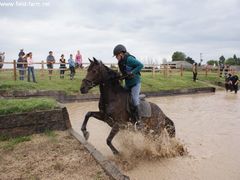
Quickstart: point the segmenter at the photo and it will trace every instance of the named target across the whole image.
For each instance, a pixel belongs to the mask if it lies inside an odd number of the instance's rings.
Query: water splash
[[[187,154],[187,150],[181,142],[175,138],[170,138],[166,130],[163,131],[160,136],[153,136],[149,134],[147,135],[140,133],[142,132],[137,132],[126,130],[124,130],[119,134],[120,138],[121,154],[112,158],[113,161],[124,170],[130,170],[135,167],[139,162],[144,161],[154,161],[159,160],[163,158],[169,158],[178,156],[182,156]]]

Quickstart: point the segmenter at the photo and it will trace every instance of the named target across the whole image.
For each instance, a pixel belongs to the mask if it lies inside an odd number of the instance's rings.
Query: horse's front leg
[[[110,133],[107,139],[107,144],[110,148],[112,150],[113,154],[118,154],[119,153],[117,149],[112,145],[112,140],[114,137],[119,131],[119,125],[116,123],[115,123],[112,128]]]
[[[90,117],[93,117],[99,120],[104,121],[105,114],[101,112],[90,112],[92,111],[88,112],[85,116],[85,119],[84,119],[81,129],[86,140],[88,140],[89,136],[89,133],[86,128],[88,121]]]

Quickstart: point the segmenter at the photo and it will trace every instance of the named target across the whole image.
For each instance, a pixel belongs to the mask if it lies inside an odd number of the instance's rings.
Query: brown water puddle
[[[177,139],[187,147],[188,155],[169,158],[161,158],[157,160],[143,160],[139,158],[139,163],[130,168],[126,168],[124,173],[128,175],[132,179],[149,179],[153,180],[162,179],[208,179],[212,180],[219,179],[225,180],[226,179],[236,180],[240,179],[240,111],[240,94],[235,95],[231,93],[218,92],[213,94],[203,94],[152,98],[148,98],[148,101],[154,102],[160,106],[167,116],[169,116],[175,123],[177,134]],[[106,144],[106,139],[111,129],[104,123],[91,117],[87,127],[90,133],[89,143],[91,143],[106,156],[111,159],[115,158]],[[79,132],[85,115],[89,111],[93,111],[97,110],[97,102],[86,102],[82,103],[71,103],[67,105],[73,128]],[[114,145],[122,152],[131,147],[122,147],[123,134],[119,133],[113,141]],[[135,141],[143,141],[136,138]]]

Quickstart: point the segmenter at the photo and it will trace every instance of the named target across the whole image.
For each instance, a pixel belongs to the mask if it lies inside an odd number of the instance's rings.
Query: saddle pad
[[[151,106],[149,102],[141,100],[140,102],[139,109],[140,113],[139,111],[141,117],[151,117],[152,113],[151,110]]]

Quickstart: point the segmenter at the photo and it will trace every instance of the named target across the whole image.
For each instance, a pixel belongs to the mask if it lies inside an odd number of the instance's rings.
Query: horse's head
[[[85,94],[86,93],[92,88],[97,85],[99,85],[102,80],[102,73],[104,66],[101,61],[96,60],[98,59],[93,58],[93,60],[89,59],[90,63],[90,67],[89,65],[86,76],[82,81],[82,83],[80,89],[81,93]]]

